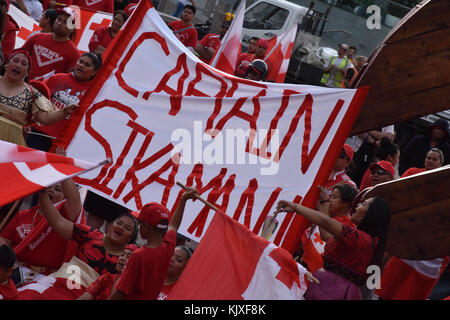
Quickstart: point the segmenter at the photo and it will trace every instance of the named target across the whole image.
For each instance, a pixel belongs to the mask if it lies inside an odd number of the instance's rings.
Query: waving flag
[[[308,267],[308,270],[312,273],[316,272],[317,270],[323,267],[323,260],[321,255],[324,251],[325,246],[325,242],[320,238],[320,234],[319,229],[316,225],[306,230],[306,231],[302,237],[303,249],[302,261],[306,263]]]
[[[426,300],[429,296],[447,265],[450,257],[438,258],[431,260],[408,260],[395,257],[391,257],[384,269],[381,278],[380,288],[375,291],[377,295],[385,300]]]
[[[227,215],[220,212],[216,212],[207,230],[186,267],[168,297],[169,300],[302,300],[307,287],[306,269],[294,261],[291,254],[282,248],[277,247],[268,241],[257,236],[243,225],[237,222]]]
[[[285,33],[279,36],[274,37],[269,40],[269,47],[266,54],[265,61],[268,62],[269,68],[269,73],[266,80],[272,80],[278,83],[283,83],[284,81],[289,64],[291,55],[295,40],[297,31],[297,24],[294,27],[290,29]]]
[[[102,161],[98,163],[92,163],[65,157],[60,155],[44,152],[21,146],[0,140],[0,171],[2,175],[0,186],[0,206],[24,197],[64,180],[76,176],[105,164],[108,161]]]
[[[215,54],[210,65],[220,70],[229,74],[234,74],[234,70],[235,68],[238,55],[241,53],[241,38],[244,18],[245,10],[245,0],[242,0],[237,10],[237,12],[231,24],[229,29],[222,40],[222,44]]]

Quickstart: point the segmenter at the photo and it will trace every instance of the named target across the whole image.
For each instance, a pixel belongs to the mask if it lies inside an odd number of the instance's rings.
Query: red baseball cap
[[[369,170],[371,171],[376,167],[378,167],[390,173],[394,178],[395,174],[395,169],[391,162],[383,160],[380,161],[375,163],[373,163],[369,166]]]
[[[354,151],[350,145],[346,144],[344,144],[343,147],[344,150],[346,155],[347,155],[350,161],[352,161],[354,155]]]
[[[256,46],[258,46],[262,47],[266,49],[268,49],[269,45],[269,43],[267,39],[260,39],[256,42]]]
[[[154,227],[162,229],[167,229],[170,218],[170,211],[164,206],[156,202],[152,202],[145,205],[141,210],[138,217],[139,221],[145,222]]]

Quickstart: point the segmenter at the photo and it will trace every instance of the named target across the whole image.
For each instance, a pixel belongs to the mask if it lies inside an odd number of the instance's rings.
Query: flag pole
[[[201,197],[198,195],[194,195],[194,197],[202,202],[207,206],[212,209],[216,211],[220,211],[219,209],[209,202],[205,200]],[[185,190],[189,189],[188,188],[180,182],[177,181],[176,184]]]
[[[11,208],[3,220],[0,225],[0,233],[3,229],[3,228],[10,217],[20,203],[21,203],[22,199],[18,199],[20,200],[16,200]]]

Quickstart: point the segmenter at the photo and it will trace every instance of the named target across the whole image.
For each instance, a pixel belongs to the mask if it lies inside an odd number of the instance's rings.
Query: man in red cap
[[[328,189],[330,194],[333,186],[339,183],[346,183],[356,188],[357,186],[345,172],[346,168],[349,166],[353,159],[354,152],[352,148],[348,144],[344,144],[342,149],[329,176],[328,180],[324,187]]]
[[[138,219],[139,223],[139,231],[143,239],[148,241],[145,245],[134,253],[129,260],[111,295],[109,299],[144,300],[156,300],[162,288],[176,244],[176,234],[181,222],[187,200],[194,198],[197,191],[190,187],[181,197],[180,202],[171,219],[170,212],[166,207],[158,203],[153,202],[145,205],[140,212]]]
[[[255,43],[255,53],[243,53],[239,55],[236,63],[235,71],[234,75],[244,78],[246,75],[249,67],[251,63],[255,60],[264,60],[267,50],[269,46],[269,43],[267,39],[258,39]],[[268,68],[269,68],[266,60],[265,62]],[[267,70],[267,74],[268,72],[270,70]]]
[[[76,12],[70,8],[58,9],[58,16],[54,24],[52,33],[38,33],[30,37],[25,43],[23,47],[31,57],[31,66],[29,76],[29,80],[44,80],[57,73],[68,73],[74,67],[80,56],[78,49],[71,40],[70,37],[75,27],[74,23],[68,23],[69,18],[76,19]]]
[[[375,163],[372,163],[369,167],[370,172],[371,170],[371,176],[370,180],[371,184],[370,186],[372,187],[378,184],[394,180],[395,174],[395,169],[391,162],[383,160],[380,161]]]

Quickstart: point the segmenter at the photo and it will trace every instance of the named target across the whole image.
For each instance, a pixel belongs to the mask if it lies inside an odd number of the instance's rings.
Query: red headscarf
[[[9,55],[8,55],[5,63],[8,63],[12,57],[13,57],[18,54],[22,54],[25,55],[28,61],[28,72],[31,66],[31,59],[29,54],[25,49],[21,48],[17,48],[17,49],[12,50]]]

